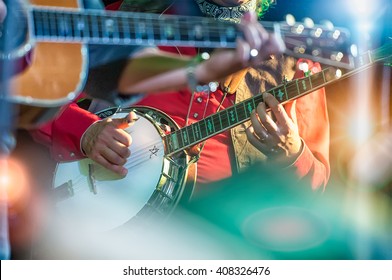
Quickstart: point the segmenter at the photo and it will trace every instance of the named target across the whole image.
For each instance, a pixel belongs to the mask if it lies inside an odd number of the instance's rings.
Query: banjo
[[[180,128],[168,115],[155,109],[146,107],[133,107],[124,109],[110,108],[96,114],[102,118],[123,118],[132,111],[136,113],[138,119],[132,125],[124,130],[132,135],[132,144],[129,148],[131,153],[125,166],[128,170],[128,174],[123,178],[101,166],[89,159],[59,163],[56,168],[53,183],[55,201],[57,210],[61,217],[74,223],[88,224],[93,231],[105,231],[113,229],[126,223],[167,218],[180,201],[188,199],[192,193],[194,180],[196,175],[196,165],[192,164],[197,159],[185,150],[175,154],[170,152],[165,139],[169,128],[174,131]]]
[[[132,109],[136,114],[138,119],[133,125],[125,130],[132,135],[131,155],[127,162],[128,173],[125,178],[120,178],[89,159],[69,162],[59,163],[54,174],[53,187],[59,212],[73,220],[90,223],[95,230],[102,231],[110,230],[136,220],[153,221],[167,217],[181,201],[185,201],[191,196],[196,172],[197,152],[198,144],[218,134],[250,119],[251,113],[263,99],[261,93],[209,116],[202,120],[181,128],[167,115],[163,112],[150,107],[132,107],[124,109],[110,108],[99,113],[99,117],[125,117]],[[376,50],[368,52],[358,57],[356,69],[348,72],[341,76],[335,68],[327,68],[319,72],[303,78],[287,82],[268,91],[282,104],[302,96],[343,78],[349,77],[358,72],[367,69],[378,62],[387,60],[392,62],[392,43],[390,42]]]

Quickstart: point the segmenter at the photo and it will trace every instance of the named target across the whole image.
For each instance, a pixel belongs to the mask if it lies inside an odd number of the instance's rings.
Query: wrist
[[[209,77],[205,77],[205,73],[207,73],[206,64],[205,62],[209,59],[209,54],[207,54],[203,53],[202,55],[198,55],[193,58],[190,64],[187,68],[186,70],[186,74],[187,82],[189,87],[192,92],[199,92],[205,90],[208,85],[207,84],[209,80],[208,81]]]
[[[189,89],[193,92],[200,92],[207,91],[214,92],[218,89],[219,83],[214,81],[215,82],[209,82],[208,78],[203,76],[205,72],[204,68],[204,64],[198,64],[197,66],[193,65],[189,66],[186,70],[187,81]]]
[[[288,168],[294,165],[298,160],[304,152],[306,146],[304,140],[301,138],[300,137],[301,143],[301,144],[298,152],[292,155],[284,161],[284,166],[282,167]]]
[[[88,137],[91,130],[96,124],[102,121],[103,120],[98,120],[93,123],[85,130],[80,139],[80,150],[83,155],[87,157],[86,148],[86,143],[92,139],[87,139],[90,137]]]
[[[186,77],[188,86],[192,93],[193,92],[197,92],[198,90],[199,85],[200,87],[199,81],[196,75],[196,66],[192,65],[191,65],[187,67],[186,72]]]

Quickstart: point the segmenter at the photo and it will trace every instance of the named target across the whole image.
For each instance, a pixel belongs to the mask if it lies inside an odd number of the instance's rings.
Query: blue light
[[[360,19],[367,19],[373,17],[376,12],[376,11],[380,9],[380,0],[375,0],[371,1],[365,0],[346,0],[346,2],[347,10]]]

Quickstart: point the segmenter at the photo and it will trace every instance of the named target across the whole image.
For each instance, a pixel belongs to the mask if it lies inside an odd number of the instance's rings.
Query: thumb
[[[137,119],[137,117],[135,113],[133,112],[131,112],[122,118],[114,118],[112,119],[112,123],[116,128],[125,129],[134,123]]]

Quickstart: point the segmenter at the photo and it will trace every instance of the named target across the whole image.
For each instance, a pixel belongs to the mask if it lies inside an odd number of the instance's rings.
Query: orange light
[[[10,206],[18,205],[21,206],[25,204],[30,196],[30,192],[31,190],[28,184],[27,174],[24,165],[12,158],[2,158],[0,161],[0,165],[1,169],[0,174],[0,184],[1,188],[0,201],[5,202]]]

